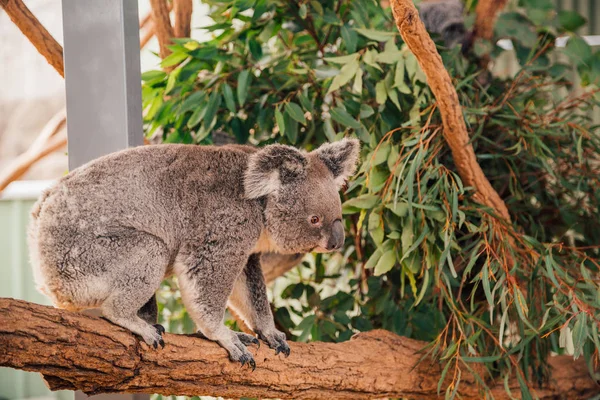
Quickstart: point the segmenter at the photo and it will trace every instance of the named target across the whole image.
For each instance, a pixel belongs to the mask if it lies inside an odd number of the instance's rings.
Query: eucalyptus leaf
[[[386,273],[391,270],[394,266],[397,260],[396,256],[396,252],[393,250],[389,250],[384,252],[378,261],[375,267],[374,271],[374,275],[379,276]]]
[[[251,82],[250,70],[244,70],[240,72],[238,77],[237,96],[240,107],[244,106],[248,93],[248,89]]]
[[[285,112],[292,118],[298,122],[303,123],[301,124],[305,125],[307,121],[301,108],[299,105],[293,102],[290,102],[286,104],[285,108]]]
[[[337,107],[329,111],[333,120],[351,128],[356,129],[360,129],[360,123],[353,118],[347,111],[340,107]]]
[[[354,28],[354,30],[363,36],[373,40],[381,42],[386,41],[398,35],[394,32],[379,31],[371,29],[359,28]]]

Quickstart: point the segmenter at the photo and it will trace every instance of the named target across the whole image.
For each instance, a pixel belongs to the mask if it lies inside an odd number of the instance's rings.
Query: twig
[[[147,30],[144,33],[140,38],[140,49],[143,49],[156,33],[154,24],[152,21],[148,26]]]
[[[151,12],[148,12],[144,17],[140,19],[139,28],[141,29],[145,27],[151,20],[152,16]]]

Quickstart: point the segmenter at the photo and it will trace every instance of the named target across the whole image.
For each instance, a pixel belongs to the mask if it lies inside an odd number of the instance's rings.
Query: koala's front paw
[[[287,358],[290,354],[290,348],[286,341],[286,337],[284,333],[279,331],[275,329],[268,331],[258,331],[257,333],[260,339],[266,342],[270,348],[276,350],[276,355],[282,352]]]
[[[252,369],[252,371],[254,371],[256,367],[255,361],[252,356],[248,353],[242,355],[239,360],[240,361],[242,366],[246,365],[244,364],[247,363]]]

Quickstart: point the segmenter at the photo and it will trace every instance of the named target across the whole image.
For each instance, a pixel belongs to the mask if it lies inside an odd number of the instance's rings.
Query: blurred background
[[[65,107],[65,81],[32,45],[1,8],[0,10],[0,172],[19,155],[25,152],[50,119]],[[61,0],[24,0],[25,4],[59,43],[63,44]],[[36,163],[21,179],[26,180],[39,180],[56,179],[67,171],[67,157],[64,149],[60,149]],[[197,28],[209,25],[212,21],[208,16],[208,7],[199,2],[195,5],[192,17],[192,39],[203,40],[207,35],[206,31]],[[157,37],[152,37],[141,53],[141,67],[143,71],[157,68],[161,58],[156,56],[158,45]],[[140,20],[150,13],[149,0],[138,0]]]

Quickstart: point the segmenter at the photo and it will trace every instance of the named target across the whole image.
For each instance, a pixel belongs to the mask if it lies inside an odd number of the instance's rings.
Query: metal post
[[[104,0],[98,1],[62,0],[64,39],[65,75],[66,90],[69,169],[73,169],[95,158],[124,148],[143,144],[141,101],[141,90],[138,5],[136,0]]]
[[[67,118],[69,169],[73,169],[97,157],[126,148],[143,144],[140,59],[139,21],[137,0],[62,0]],[[141,394],[129,395],[111,395],[94,396],[94,400],[148,400],[150,396]],[[77,391],[74,400],[83,400],[89,398],[84,393]]]

